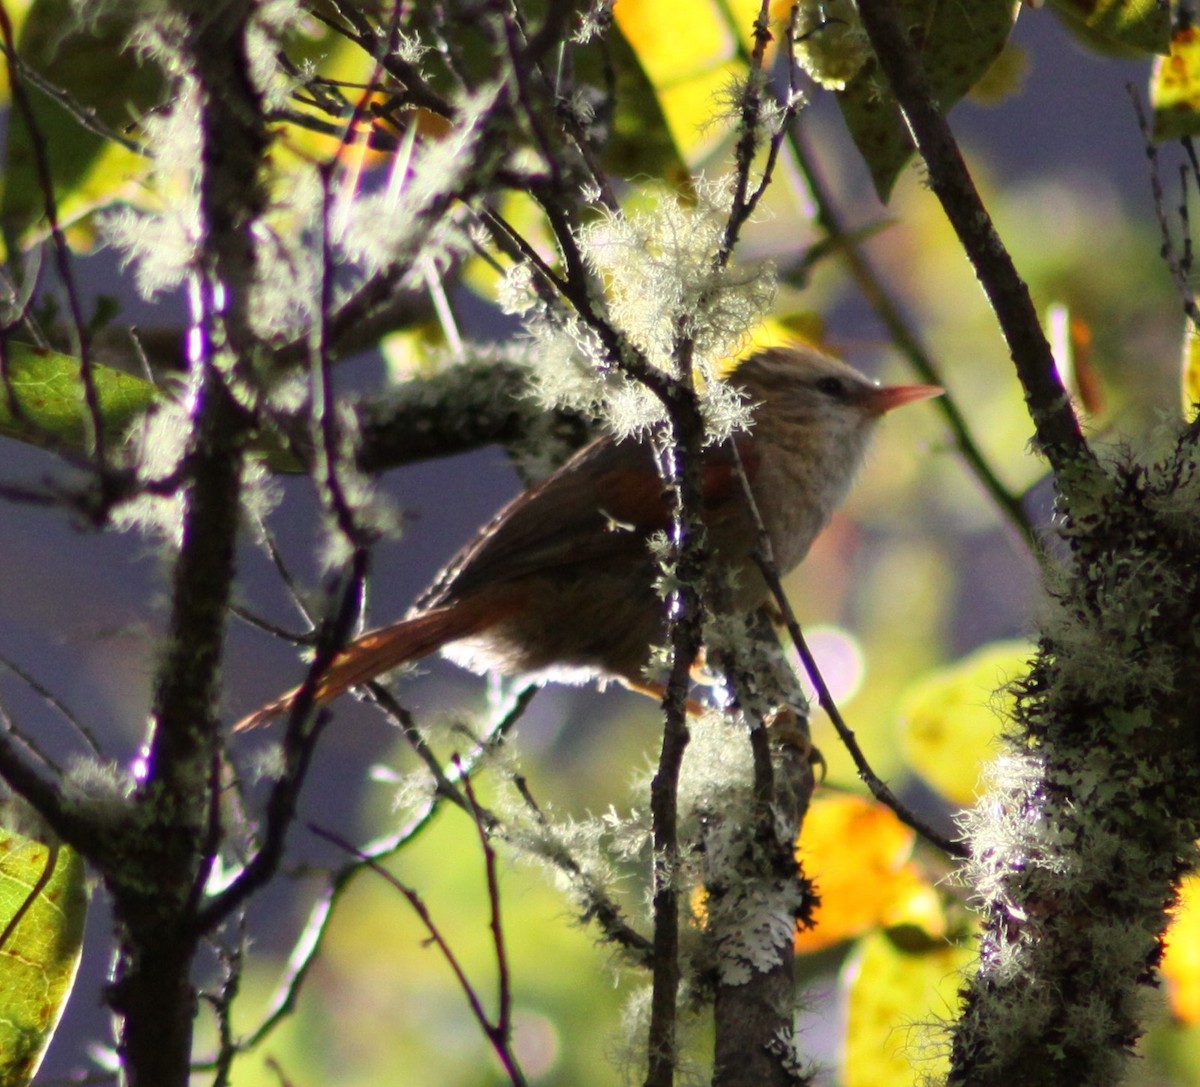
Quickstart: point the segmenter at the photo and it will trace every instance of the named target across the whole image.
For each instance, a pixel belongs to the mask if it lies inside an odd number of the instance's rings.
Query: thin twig
[[[350,572],[333,616],[318,632],[314,659],[289,715],[283,741],[284,770],[274,785],[267,802],[263,840],[255,854],[229,886],[198,910],[194,921],[197,934],[206,933],[223,921],[252,894],[272,878],[282,857],[286,836],[294,819],[299,795],[305,781],[317,741],[328,718],[328,711],[322,710],[313,715],[315,691],[320,678],[347,641],[358,613],[362,582],[366,575],[367,557],[364,548],[355,552]]]
[[[378,862],[335,834],[309,823],[309,829],[316,835],[337,846],[356,858],[364,867],[380,877],[402,895],[420,919],[428,934],[454,975],[480,1028],[488,1039],[514,1087],[525,1087],[527,1081],[512,1048],[506,1022],[502,1031],[500,1019],[495,1023],[490,1019],[464,968],[434,921],[431,913],[418,892],[401,881]]]
[[[1159,168],[1159,153],[1139,94],[1132,84],[1126,85],[1137,119],[1149,170],[1149,179],[1152,199],[1161,239],[1160,254],[1170,274],[1186,318],[1194,329],[1200,326],[1200,309],[1197,305],[1194,292],[1189,280],[1186,262],[1190,262],[1191,242],[1186,226],[1187,218],[1186,184],[1180,214],[1184,226],[1183,235],[1185,255],[1182,259],[1176,253],[1166,206],[1166,199]]]
[[[755,525],[756,543],[753,557],[785,621],[785,626],[818,696],[818,703],[825,711],[854,762],[860,778],[875,798],[892,810],[900,820],[949,855],[964,859],[968,854],[963,844],[946,838],[908,808],[875,773],[840,711],[808,646],[785,591],[774,558],[770,537],[751,489],[736,445],[731,442],[736,470],[748,510]]]
[[[48,688],[19,665],[7,657],[0,655],[0,666],[8,670],[63,717],[69,725],[76,730],[94,755],[101,756],[101,750],[98,740],[87,725]]]
[[[485,860],[485,869],[489,906],[489,927],[492,935],[497,971],[497,1012],[495,1031],[506,1047],[511,1044],[512,1022],[512,997],[510,969],[503,931],[500,892],[495,850],[491,844],[489,826],[495,821],[488,812],[479,805],[470,777],[464,774],[461,760],[456,754],[451,761],[458,773],[469,804],[468,810],[476,829]]]
[[[926,167],[930,184],[952,226],[986,293],[1009,348],[1041,450],[1060,479],[1071,478],[1104,487],[1105,474],[1084,437],[1059,373],[1028,289],[1014,265],[971,178],[956,141],[931,90],[930,83],[893,0],[861,0],[860,18]]]
[[[248,1051],[257,1047],[294,1011],[305,983],[321,949],[337,907],[344,901],[347,890],[368,867],[365,860],[355,859],[332,873],[323,892],[313,907],[293,948],[269,1009],[260,1023],[239,1042],[239,1051]],[[367,844],[361,850],[363,857],[379,864],[412,843],[430,825],[446,797],[436,791],[421,809],[397,831]],[[504,710],[468,757],[462,760],[462,774],[471,774],[505,738],[523,714],[538,688],[531,686],[521,690]]]
[[[947,855],[962,859],[970,855],[963,842],[948,839],[905,805],[873,771],[854,734],[842,716],[808,645],[772,564],[759,553],[755,558],[783,614],[787,631],[797,650],[809,678],[817,692],[819,705],[824,709],[854,762],[860,778],[878,801],[891,809],[898,819]]]
[[[916,374],[925,382],[947,387],[942,373],[867,255],[843,221],[835,200],[803,136],[799,122],[794,122],[789,130],[789,143],[816,209],[818,223],[843,257],[861,293],[883,324],[892,343],[906,358]],[[953,395],[949,393],[937,399],[936,404],[953,436],[955,447],[1002,515],[1030,549],[1036,552],[1040,546],[1036,532],[1018,494],[1009,489],[999,477],[976,441]]]
[[[539,855],[558,867],[574,884],[585,903],[582,920],[587,921],[595,920],[600,929],[603,940],[617,945],[629,953],[640,966],[650,968],[653,964],[654,944],[625,920],[621,908],[608,894],[597,879],[582,867],[564,844],[556,838],[551,842],[543,835],[543,847]],[[552,830],[551,824],[534,798],[524,777],[516,774],[511,781],[545,834]]]

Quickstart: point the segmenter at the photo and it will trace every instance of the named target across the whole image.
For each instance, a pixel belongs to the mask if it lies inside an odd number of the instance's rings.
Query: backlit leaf
[[[1097,48],[1125,51],[1161,53],[1166,51],[1171,28],[1170,4],[1165,0],[1049,0],[1049,6],[1078,37]]]
[[[1200,876],[1190,875],[1182,881],[1173,919],[1165,938],[1166,949],[1159,969],[1166,982],[1171,1011],[1179,1021],[1189,1026],[1200,1025]]]
[[[1011,705],[1011,696],[1001,688],[1026,671],[1032,648],[1025,641],[992,643],[946,668],[939,669],[916,682],[904,696],[901,712],[901,733],[904,752],[911,766],[936,790],[955,804],[966,806],[974,802],[982,768],[997,752],[995,742]]]
[[[686,164],[693,167],[714,151],[729,131],[729,123],[714,120],[714,107],[723,93],[745,77],[748,68],[741,57],[750,47],[754,21],[761,5],[755,0],[622,0],[613,7],[616,24],[633,51],[655,95],[676,148]],[[786,16],[790,3],[773,0],[770,16],[774,24]]]
[[[971,948],[940,942],[915,950],[900,945],[884,932],[869,934],[842,970],[841,985],[848,996],[847,1028],[841,1065],[843,1087],[909,1087],[918,1082],[943,1082],[948,1069],[948,1044],[943,1025],[952,1021],[959,1009],[959,987],[975,955]]]
[[[973,4],[940,3],[935,0],[905,0],[900,6],[903,23],[911,28],[933,92],[942,110],[949,110],[987,72],[1004,47],[1015,17],[1015,7],[1011,0],[977,0]],[[848,128],[869,169],[878,195],[885,203],[897,178],[912,153],[913,145],[899,108],[872,56],[837,96]]]
[[[63,445],[83,449],[88,430],[79,361],[69,356],[40,351],[27,345],[9,343],[8,381],[0,381],[0,434],[39,445]],[[119,440],[133,421],[159,398],[161,392],[147,380],[94,364],[92,370],[107,438],[111,441]]]
[[[815,927],[796,933],[795,945],[798,952],[812,952],[859,935],[872,927],[913,926],[938,936],[946,929],[938,894],[910,860],[916,833],[902,824],[889,809],[864,797],[842,794],[819,796],[807,811],[797,848],[806,875],[815,882],[821,902],[814,915]]]
[[[1181,379],[1181,388],[1184,416],[1189,422],[1195,418],[1200,400],[1200,337],[1190,330],[1185,335]]]
[[[1172,140],[1200,133],[1200,29],[1189,27],[1172,34],[1168,55],[1155,58],[1150,83],[1150,99],[1153,112],[1153,136],[1158,141]]]
[[[0,828],[0,1087],[21,1087],[31,1081],[57,1025],[72,986],[81,951],[87,900],[84,866],[80,857],[65,845],[49,845]]]

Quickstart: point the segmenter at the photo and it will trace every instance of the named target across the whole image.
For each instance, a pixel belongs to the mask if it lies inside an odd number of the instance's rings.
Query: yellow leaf
[[[860,22],[854,0],[831,0],[820,5],[802,6],[797,27],[796,52],[797,60],[814,80],[830,90],[842,90],[872,55],[870,43]]]
[[[996,755],[995,740],[1011,707],[1012,698],[1001,689],[1025,671],[1032,651],[1028,643],[1016,641],[990,644],[950,666],[931,673],[912,686],[903,698],[900,725],[904,754],[914,769],[941,794],[956,804],[967,806],[975,801],[982,767]]]
[[[66,846],[45,844],[3,828],[0,832],[0,1083],[5,1087],[24,1087],[33,1077],[57,1025],[73,983],[80,956],[87,902],[83,860]]]
[[[1049,0],[1050,7],[1059,14],[1067,28],[1089,47],[1105,54],[1121,56],[1147,52],[1159,53],[1165,50],[1171,27],[1171,5],[1160,0]]]
[[[730,126],[713,122],[721,94],[746,76],[747,67],[741,57],[752,45],[753,24],[761,5],[755,0],[622,0],[613,6],[615,21],[653,88],[680,156],[690,166],[695,166],[716,148]],[[785,16],[791,4],[774,0],[769,17],[775,25]]]
[[[1190,328],[1185,334],[1181,383],[1184,417],[1189,422],[1195,418],[1200,399],[1200,339]]]
[[[734,61],[737,42],[713,1],[694,0],[681,4],[673,0],[621,0],[613,9],[616,23],[636,54],[638,61],[655,91],[670,133],[682,158],[690,167],[710,153],[724,133],[707,124],[713,115],[713,95],[745,69]]]
[[[1174,916],[1165,938],[1166,950],[1159,968],[1166,982],[1171,1011],[1178,1020],[1189,1026],[1200,1025],[1200,875],[1185,877],[1181,884],[1178,903],[1173,911]]]
[[[917,1082],[943,1082],[948,1069],[947,1046],[943,1025],[957,1015],[962,975],[975,957],[971,948],[946,944],[914,952],[903,948],[882,932],[868,935],[843,970],[840,984],[848,996],[848,1014],[842,1064],[843,1087],[908,1087]]]
[[[813,952],[878,926],[915,925],[936,936],[944,932],[945,924],[939,897],[910,860],[916,834],[901,823],[890,810],[867,798],[843,794],[818,797],[807,812],[796,851],[807,876],[815,882],[820,901],[813,928],[798,932],[794,943],[798,952]]]
[[[1150,82],[1150,99],[1154,117],[1153,136],[1158,141],[1172,140],[1200,133],[1200,31],[1192,27],[1174,31],[1171,37],[1169,55],[1155,57]]]

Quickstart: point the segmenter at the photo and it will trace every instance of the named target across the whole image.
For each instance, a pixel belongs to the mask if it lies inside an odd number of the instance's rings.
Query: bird
[[[618,681],[636,690],[653,690],[644,674],[654,648],[667,640],[667,607],[655,585],[661,570],[650,549],[651,537],[670,528],[673,515],[649,439],[607,436],[592,441],[551,474],[508,503],[452,560],[402,620],[362,634],[337,654],[311,691],[319,706],[394,669],[438,652],[472,671],[563,682]],[[750,405],[750,427],[703,451],[700,468],[701,514],[713,563],[731,576],[731,609],[746,614],[766,601],[769,592],[755,558],[760,535],[738,469],[747,481],[781,576],[798,565],[845,497],[857,473],[878,420],[892,409],[942,394],[934,384],[878,385],[844,362],[809,345],[798,343],[758,350],[739,364],[730,376]],[[300,691],[298,686],[237,722],[237,732],[256,727],[293,709]]]

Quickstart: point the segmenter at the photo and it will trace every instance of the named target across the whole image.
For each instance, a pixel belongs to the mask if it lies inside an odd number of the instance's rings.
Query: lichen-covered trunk
[[[1140,991],[1153,981],[1178,877],[1194,862],[1200,804],[1200,520],[1200,480],[1189,441],[1181,441],[1172,458],[1152,467],[1125,464],[1113,470],[1112,490],[1089,503],[1076,496],[1063,531],[1071,556],[1050,590],[1052,609],[1044,620],[1037,658],[1017,692],[1017,729],[969,828],[972,854],[967,877],[986,905],[979,971],[965,989],[965,1010],[954,1032],[950,1083],[970,1086],[1113,1087],[1140,1032]]]

